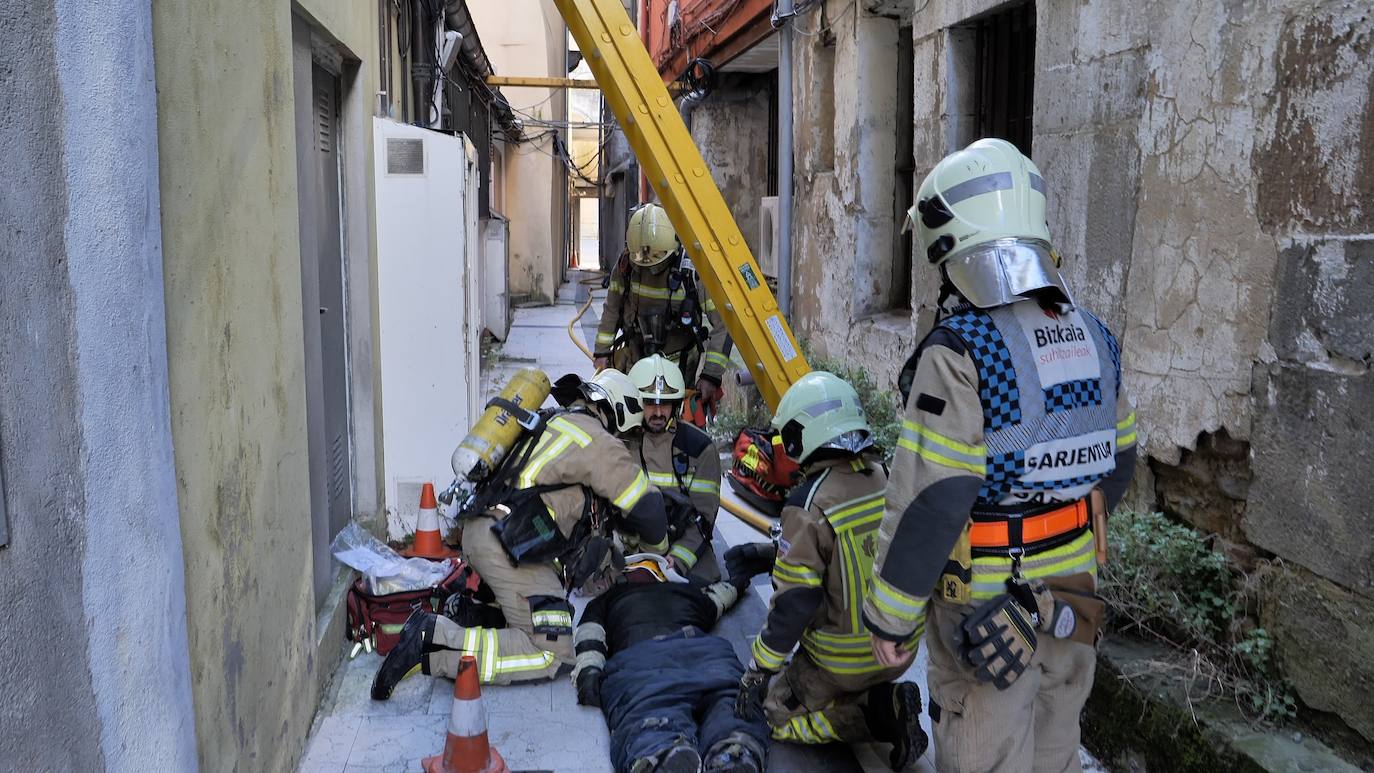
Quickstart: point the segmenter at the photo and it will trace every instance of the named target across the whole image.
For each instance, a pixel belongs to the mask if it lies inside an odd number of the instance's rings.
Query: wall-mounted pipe
[[[792,227],[793,171],[793,32],[794,0],[777,0],[777,15],[780,22],[778,85],[778,213],[779,221],[778,256],[778,305],[780,314],[790,322],[790,307],[792,284]]]

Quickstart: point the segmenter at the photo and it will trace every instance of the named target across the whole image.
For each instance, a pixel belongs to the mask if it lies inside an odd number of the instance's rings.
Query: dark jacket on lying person
[[[728,640],[705,633],[737,601],[740,590],[727,581],[704,586],[683,583],[653,581],[619,583],[587,605],[575,633],[577,664],[573,673],[580,704],[600,706],[611,731],[611,757],[616,771],[702,769],[711,773],[755,773],[763,769],[770,730],[763,721],[740,720],[733,715],[734,696],[743,668]]]

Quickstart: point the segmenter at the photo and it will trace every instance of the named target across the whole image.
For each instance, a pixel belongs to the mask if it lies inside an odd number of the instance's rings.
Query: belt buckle
[[[1012,576],[1018,579],[1022,577],[1020,568],[1022,558],[1025,554],[1025,550],[1024,546],[1017,546],[1013,547],[1009,547],[1007,552],[1012,562]]]

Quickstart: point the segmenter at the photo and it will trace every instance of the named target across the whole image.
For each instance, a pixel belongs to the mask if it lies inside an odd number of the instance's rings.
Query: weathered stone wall
[[[896,94],[898,20],[858,13],[849,2],[826,2],[824,14],[815,10],[802,21],[813,27],[824,22],[827,29],[812,36],[797,35],[794,69],[794,172],[792,322],[799,337],[817,352],[869,368],[881,382],[894,382],[901,361],[895,353],[910,348],[914,332],[910,310],[887,308],[897,227],[894,215]]]
[[[1058,0],[1038,3],[1033,154],[1049,185],[1050,227],[1079,300],[1102,315],[1124,340],[1127,385],[1135,395],[1157,504],[1230,542],[1242,558],[1285,558],[1301,581],[1273,586],[1310,588],[1317,598],[1339,598],[1341,603],[1305,605],[1291,593],[1271,592],[1266,617],[1275,620],[1284,664],[1306,658],[1343,672],[1364,657],[1348,636],[1299,636],[1303,626],[1336,629],[1336,610],[1366,621],[1374,611],[1374,550],[1362,536],[1374,528],[1367,506],[1374,466],[1367,440],[1371,427],[1374,263],[1374,186],[1367,171],[1374,162],[1373,75],[1374,20],[1366,9],[1346,2],[1186,3],[1115,0],[1089,4]],[[970,35],[958,25],[1000,4],[968,0],[934,6],[915,16],[917,178],[942,156],[972,140]],[[1340,699],[1313,677],[1323,669],[1288,668],[1307,705],[1332,712],[1374,741],[1374,711]],[[932,302],[932,271],[917,276],[916,302]],[[1310,618],[1297,626],[1281,610],[1297,608]]]
[[[1037,4],[1033,156],[1047,179],[1050,229],[1077,297],[1119,332],[1125,351],[1125,382],[1138,404],[1142,434],[1139,497],[1219,536],[1244,566],[1269,557],[1284,559],[1297,581],[1273,584],[1264,616],[1276,622],[1283,663],[1310,658],[1339,674],[1368,660],[1350,636],[1299,636],[1302,627],[1344,632],[1336,613],[1374,620],[1374,518],[1366,503],[1374,489],[1373,414],[1374,301],[1374,14],[1360,4],[1330,0],[1275,0],[1257,3],[1043,0]],[[817,351],[862,365],[890,383],[919,332],[928,326],[938,286],[937,273],[916,256],[910,315],[881,308],[891,268],[895,38],[898,23],[832,0],[799,21],[817,34],[797,36],[796,85],[793,325]],[[918,181],[946,154],[976,139],[974,37],[966,23],[1006,5],[998,0],[958,0],[924,5],[911,17],[914,51],[915,176]],[[1333,713],[1374,743],[1374,708],[1339,698],[1313,676],[1324,669],[1288,670],[1307,705]],[[1307,605],[1282,589],[1296,586],[1338,603]],[[1299,609],[1309,618],[1296,625],[1284,610]]]
[[[760,248],[761,198],[767,195],[768,154],[764,150],[773,139],[769,134],[769,111],[768,76],[738,77],[726,76],[708,99],[694,108],[690,115],[691,134],[740,229],[751,252],[757,257]]]

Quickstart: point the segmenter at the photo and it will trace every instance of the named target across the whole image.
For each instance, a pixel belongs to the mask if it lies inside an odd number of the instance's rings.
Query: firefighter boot
[[[762,773],[764,755],[760,746],[754,739],[740,733],[733,733],[712,746],[707,752],[704,762],[704,773]]]
[[[771,572],[777,552],[775,545],[765,542],[737,545],[727,550],[724,556],[729,582],[742,593],[747,589],[753,577],[758,574]]]
[[[702,761],[698,752],[694,747],[684,744],[672,746],[661,754],[653,757],[641,758],[631,762],[630,773],[700,773]]]
[[[386,657],[375,675],[371,690],[371,699],[381,701],[387,700],[398,683],[408,676],[426,667],[426,654],[433,640],[436,616],[417,609],[405,622],[398,641]]]
[[[921,699],[918,686],[910,682],[881,684],[870,690],[863,710],[871,732],[876,740],[893,744],[889,757],[890,766],[895,771],[899,771],[914,763],[927,750],[928,738],[920,723]]]

